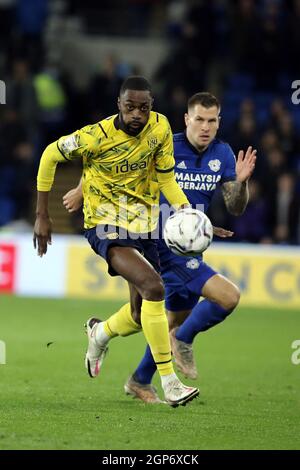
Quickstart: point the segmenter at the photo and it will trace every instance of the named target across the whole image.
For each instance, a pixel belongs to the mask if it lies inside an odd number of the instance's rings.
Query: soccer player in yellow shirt
[[[159,373],[166,402],[172,406],[184,405],[199,395],[199,389],[181,384],[173,369],[167,319],[164,308],[164,288],[159,272],[159,262],[156,240],[153,236],[159,218],[159,194],[161,190],[169,203],[177,208],[188,204],[188,200],[176,182],[174,172],[173,140],[169,124],[165,116],[152,111],[153,98],[149,82],[141,76],[130,77],[122,84],[118,101],[119,113],[92,125],[88,125],[68,136],[62,137],[47,147],[42,156],[39,168],[37,186],[38,191],[36,219],[34,230],[34,245],[38,250],[38,255],[43,256],[47,251],[47,244],[51,244],[51,222],[48,210],[48,194],[53,184],[57,163],[82,157],[83,165],[82,183],[84,203],[84,219],[85,235],[93,250],[107,261],[110,275],[120,275],[129,282],[130,301],[104,323],[96,318],[90,318],[87,322],[88,347],[85,362],[89,375],[94,378],[98,375],[107,351],[107,343],[116,336],[127,336],[142,330],[149,345]]]

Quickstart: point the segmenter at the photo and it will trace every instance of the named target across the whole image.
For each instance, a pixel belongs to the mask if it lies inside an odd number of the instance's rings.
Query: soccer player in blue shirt
[[[175,173],[176,179],[188,198],[193,207],[201,205],[206,213],[216,189],[220,184],[227,210],[235,216],[242,214],[247,206],[248,198],[248,181],[254,170],[256,158],[256,151],[249,147],[246,152],[239,151],[237,162],[230,146],[216,138],[220,120],[220,105],[218,100],[208,92],[194,94],[188,101],[188,110],[185,115],[186,131],[174,135]],[[238,305],[240,294],[238,287],[225,277],[215,271],[203,261],[202,256],[186,258],[175,255],[169,250],[161,236],[159,243],[159,251],[161,267],[161,274],[165,288],[165,307],[168,314],[172,351],[177,367],[187,378],[197,379],[197,371],[193,355],[192,344],[196,335],[211,328],[224,320]],[[156,367],[148,345],[145,354],[137,369],[124,386],[126,393],[147,403],[162,403],[151,383]],[[74,189],[64,197],[64,204],[69,211],[75,210],[80,203]],[[232,232],[214,227],[214,234],[223,237],[232,236]],[[160,203],[167,203],[166,199],[161,195]],[[205,299],[199,303],[200,296]]]
[[[230,146],[216,138],[220,120],[220,105],[217,99],[209,93],[197,93],[188,100],[188,111],[185,115],[186,131],[174,135],[175,177],[193,207],[200,204],[206,213],[216,189],[220,184],[227,210],[235,216],[241,215],[247,206],[248,198],[248,181],[255,167],[256,151],[249,147],[244,156],[243,150],[239,152],[237,162]],[[161,266],[161,274],[165,288],[165,307],[168,314],[172,352],[177,367],[187,378],[197,379],[197,371],[193,355],[192,344],[197,334],[207,330],[223,321],[238,305],[240,294],[238,287],[225,277],[215,271],[202,260],[202,256],[188,258],[175,255],[167,247],[162,237],[159,241],[159,251]],[[156,368],[148,345],[142,360],[134,373],[125,384],[125,392],[146,402],[155,403],[160,401],[151,382]],[[232,236],[232,233],[221,229],[214,229],[214,233],[222,237]],[[160,202],[168,203],[162,194]],[[205,298],[199,303],[200,296]]]

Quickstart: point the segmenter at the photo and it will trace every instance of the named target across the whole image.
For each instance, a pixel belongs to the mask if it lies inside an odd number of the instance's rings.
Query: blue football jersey
[[[198,152],[189,142],[184,132],[174,135],[175,176],[178,183],[186,195],[190,203],[194,207],[206,213],[211,202],[214,193],[218,186],[224,182],[231,181],[236,179],[236,161],[235,156],[229,144],[225,143],[220,140],[215,138],[210,144],[204,152]],[[159,246],[160,259],[162,263],[169,261],[173,258],[178,258],[166,246],[160,235]],[[168,204],[162,193],[160,199],[160,204]]]

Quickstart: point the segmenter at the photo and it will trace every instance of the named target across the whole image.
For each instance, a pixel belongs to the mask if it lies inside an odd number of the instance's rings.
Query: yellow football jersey
[[[117,114],[92,125],[88,125],[68,136],[61,137],[56,143],[63,159],[70,160],[81,156],[83,160],[83,174],[82,183],[83,187],[85,228],[90,228],[100,224],[107,224],[116,225],[136,233],[145,233],[154,230],[157,224],[159,213],[159,190],[156,172],[168,172],[174,169],[173,143],[172,134],[167,118],[161,114],[151,111],[149,119],[143,130],[136,136],[130,136],[116,126]]]

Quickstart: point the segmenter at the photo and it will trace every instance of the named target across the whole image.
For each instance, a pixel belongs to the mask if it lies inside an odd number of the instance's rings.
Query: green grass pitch
[[[200,397],[185,407],[174,409],[166,405],[148,405],[124,395],[123,385],[128,376],[134,369],[143,351],[145,342],[142,334],[113,340],[101,376],[92,380],[87,376],[83,362],[86,344],[83,326],[85,320],[93,314],[106,318],[119,307],[119,303],[75,300],[32,299],[0,296],[0,339],[6,343],[7,363],[0,366],[0,449],[124,449],[191,450],[214,449],[300,449],[299,423],[300,419],[300,367],[291,363],[291,343],[300,337],[300,312],[276,310],[240,308],[222,324],[198,336],[194,346],[200,377],[196,383],[201,391]],[[159,386],[157,376],[154,383]]]

